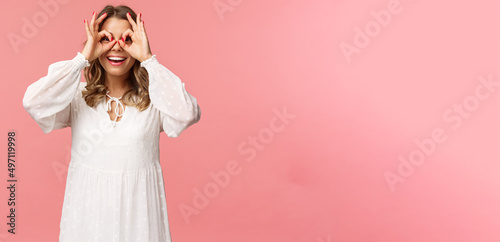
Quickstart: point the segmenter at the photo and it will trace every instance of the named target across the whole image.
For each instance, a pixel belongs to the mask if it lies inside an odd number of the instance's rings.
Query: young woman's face
[[[114,46],[108,51],[103,54],[99,57],[99,62],[106,72],[108,76],[114,76],[121,77],[128,74],[129,70],[131,69],[134,64],[136,60],[132,57],[116,42]],[[122,34],[128,29],[132,29],[130,24],[128,20],[112,17],[107,19],[106,19],[102,26],[101,31],[104,30],[108,31],[113,37],[113,39],[117,40],[122,38]],[[125,44],[130,45],[132,42],[130,37],[126,37]],[[108,43],[109,40],[106,36],[101,39],[101,43]],[[121,58],[125,60],[111,60],[110,57]]]

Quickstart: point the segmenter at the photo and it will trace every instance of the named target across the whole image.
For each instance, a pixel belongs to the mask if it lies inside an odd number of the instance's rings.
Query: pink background
[[[367,1],[301,0],[247,1],[239,0],[177,1],[109,1],[110,4],[125,4],[142,13],[152,50],[160,62],[180,77],[189,92],[197,98],[202,112],[201,120],[176,139],[161,136],[161,159],[166,187],[169,218],[173,242],[239,242],[434,241],[500,241],[500,86],[484,87],[479,76],[499,84],[500,2],[493,0],[471,1],[443,1],[377,0]],[[22,98],[28,85],[45,75],[50,63],[73,58],[85,39],[83,19],[104,7],[103,1],[51,0],[2,1],[1,48],[1,131],[2,172],[0,241],[57,241],[70,149],[70,129],[61,129],[45,135],[22,107]],[[6,153],[8,130],[17,132],[17,234],[10,237],[6,232],[7,200]],[[228,164],[239,164],[239,173],[232,175],[229,184],[220,185],[197,214],[184,217],[180,210],[182,204],[193,207],[194,191],[203,191],[216,185],[210,173],[225,170]],[[414,141],[434,143],[434,148],[422,159],[423,151]],[[36,33],[23,33],[24,19],[32,23],[38,24]],[[283,124],[274,111],[285,109],[293,117]],[[349,44],[358,51],[347,56],[340,48]],[[230,9],[219,14],[213,5],[219,1]],[[8,38],[15,35],[25,38],[25,42],[15,45]],[[461,115],[453,108],[459,103],[467,108]],[[363,42],[356,28],[371,35]],[[388,173],[399,182],[391,185],[385,178]],[[251,137],[257,137],[258,147],[248,144]],[[48,10],[39,3],[58,3]],[[391,19],[379,17],[384,13],[391,13]]]

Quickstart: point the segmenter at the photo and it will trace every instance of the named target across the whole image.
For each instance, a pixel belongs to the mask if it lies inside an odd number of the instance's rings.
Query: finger
[[[143,30],[144,30],[142,24],[143,20],[142,22],[142,15],[140,12],[137,17],[138,31],[139,32],[142,34]]]
[[[103,30],[99,32],[98,35],[99,36],[99,40],[103,38],[104,36],[108,37],[109,41],[113,41],[113,36],[108,31],[104,30]]]
[[[134,32],[134,37],[133,35],[134,39],[133,40],[135,41],[141,39],[142,39],[143,35],[143,28],[141,27],[142,23],[140,22],[142,22],[140,19],[138,23],[137,21],[137,28]]]
[[[94,34],[95,32],[94,24],[95,22],[95,12],[93,12],[89,27],[91,33]]]
[[[96,27],[97,26],[106,18],[107,14],[108,13],[104,13],[97,19],[96,23]]]
[[[127,13],[127,18],[132,27],[134,31],[137,29],[137,25],[132,18],[130,14],[131,13]]]
[[[84,22],[84,23],[87,35],[88,39],[90,37],[92,37],[91,33],[89,29],[88,23],[85,19]]]
[[[126,37],[130,37],[130,40],[131,38],[133,42],[135,38],[135,32],[130,29],[127,29],[122,35],[123,41],[124,41],[128,38]]]
[[[115,45],[117,41],[115,40],[112,41],[104,46],[104,52],[108,51],[109,50]]]
[[[145,28],[145,21],[143,20],[142,19],[141,24],[142,32],[146,39],[147,39],[147,34]]]
[[[128,52],[129,45],[128,47],[122,39],[120,39],[119,38],[118,43],[122,49],[123,49]]]
[[[137,30],[136,32],[141,33],[142,31],[141,25],[142,19],[141,21],[142,16],[141,15],[143,14],[139,13],[136,18]]]
[[[147,36],[146,33],[143,19],[140,24],[141,32],[143,34],[146,36]]]

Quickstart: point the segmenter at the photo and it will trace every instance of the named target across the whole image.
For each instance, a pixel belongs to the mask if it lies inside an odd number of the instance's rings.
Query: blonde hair
[[[140,63],[137,59],[131,69],[130,76],[128,79],[129,84],[132,88],[125,93],[122,97],[122,100],[125,105],[137,107],[136,108],[141,111],[147,109],[151,101],[150,101],[148,89],[149,85],[149,77],[146,69],[140,66]],[[95,107],[100,100],[107,97],[106,96],[107,89],[105,85],[105,71],[99,62],[97,58],[89,62],[90,65],[84,69],[84,75],[87,83],[85,88],[82,92],[82,95],[88,106]],[[132,18],[135,21],[137,15],[132,9],[124,5],[120,5],[115,7],[111,5],[107,5],[101,10],[97,16],[100,16],[105,13],[108,14],[99,25],[99,32],[103,24],[108,18],[113,17],[127,20],[126,12],[130,12]]]

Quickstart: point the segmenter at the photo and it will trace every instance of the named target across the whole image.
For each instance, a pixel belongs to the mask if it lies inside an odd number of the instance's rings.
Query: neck
[[[129,84],[128,79],[129,76],[128,73],[126,75],[118,76],[112,76],[106,75],[105,84],[105,85],[110,92],[109,93],[110,96],[120,96],[124,94],[129,88]]]

